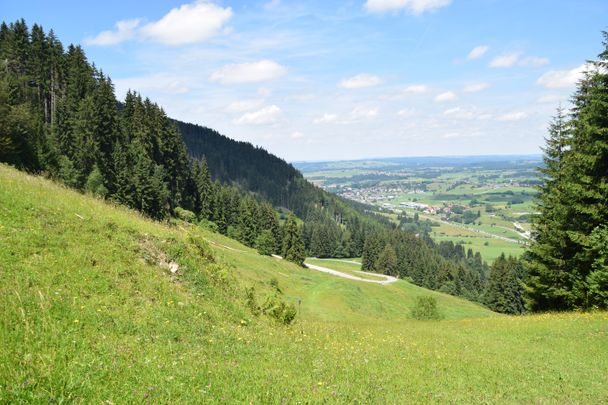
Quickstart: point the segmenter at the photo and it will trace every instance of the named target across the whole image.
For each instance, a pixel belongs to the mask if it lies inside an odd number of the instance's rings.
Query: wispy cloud
[[[550,63],[549,59],[545,57],[530,56],[522,58],[521,53],[517,52],[507,52],[509,53],[504,53],[496,57],[490,62],[489,66],[493,68],[507,68],[515,66],[528,67],[538,67],[546,65]]]
[[[493,58],[489,65],[490,67],[495,68],[502,68],[511,67],[517,64],[520,57],[519,53],[512,52],[510,53],[505,53]]]
[[[444,102],[453,101],[457,99],[457,95],[453,92],[452,91],[448,91],[437,95],[435,98],[436,103],[437,102]]]
[[[468,93],[473,93],[482,91],[489,88],[491,86],[487,83],[482,82],[480,83],[473,83],[465,86],[463,90]]]
[[[413,14],[418,15],[428,11],[435,10],[447,6],[451,3],[451,0],[366,0],[365,7],[369,12],[379,13],[395,11],[405,9]]]
[[[467,59],[472,60],[480,58],[489,50],[489,47],[485,45],[481,45],[474,48],[468,53],[467,58]]]
[[[336,114],[324,113],[323,115],[313,120],[313,123],[317,124],[326,123],[331,123],[336,121],[338,117]]]
[[[375,86],[382,83],[382,79],[378,76],[370,74],[361,74],[345,79],[339,82],[339,86],[343,88],[350,89],[356,89]]]
[[[261,82],[275,79],[285,75],[287,72],[287,68],[271,60],[263,60],[255,62],[226,65],[212,73],[209,80],[223,84],[229,84],[252,83]]]
[[[529,116],[526,112],[520,111],[512,111],[514,112],[505,113],[498,116],[497,119],[499,121],[520,121],[525,119]]]

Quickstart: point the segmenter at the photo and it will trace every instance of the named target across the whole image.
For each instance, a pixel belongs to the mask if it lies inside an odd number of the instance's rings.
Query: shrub
[[[189,223],[193,223],[196,219],[196,215],[192,212],[188,210],[184,209],[180,207],[176,207],[178,208],[175,208],[175,213],[178,218],[184,221]]]
[[[289,325],[295,318],[297,312],[295,306],[292,304],[287,304],[282,300],[277,292],[274,292],[267,295],[265,300],[261,308],[262,312],[266,315],[274,319],[278,322],[285,325]]]
[[[412,318],[419,320],[438,320],[443,318],[439,311],[437,307],[437,301],[435,297],[429,296],[418,296],[411,312]]]

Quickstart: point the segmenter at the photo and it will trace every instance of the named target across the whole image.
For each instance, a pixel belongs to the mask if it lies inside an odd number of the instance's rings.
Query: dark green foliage
[[[550,126],[545,153],[545,167],[541,171],[543,183],[539,189],[538,214],[534,219],[534,240],[529,250],[528,277],[526,281],[526,289],[529,305],[532,310],[563,310],[596,306],[605,308],[607,304],[601,297],[604,276],[595,269],[602,261],[600,227],[608,222],[608,33],[604,33],[604,50],[597,61],[591,62],[573,97],[573,106],[567,117],[560,109]]]
[[[416,298],[414,306],[411,311],[411,318],[419,320],[438,320],[443,318],[437,307],[437,301],[435,297],[431,296],[420,296]]]
[[[295,215],[290,214],[284,226],[283,233],[283,242],[282,255],[284,259],[295,263],[302,266],[305,258],[304,245],[302,241],[300,228],[298,226]]]
[[[378,272],[383,274],[396,275],[398,274],[397,269],[397,258],[395,250],[391,244],[387,244],[379,256],[374,266],[374,270]]]
[[[87,178],[84,189],[94,195],[101,197],[105,197],[108,193],[107,189],[104,185],[104,179],[97,165],[95,165]]]
[[[271,230],[267,229],[262,231],[256,239],[255,246],[259,254],[264,255],[272,255],[275,250],[275,244],[276,242]]]
[[[490,309],[497,312],[509,314],[520,314],[524,311],[523,288],[522,284],[523,272],[523,267],[520,261],[513,257],[505,258],[504,253],[493,263],[486,285],[483,301]]]

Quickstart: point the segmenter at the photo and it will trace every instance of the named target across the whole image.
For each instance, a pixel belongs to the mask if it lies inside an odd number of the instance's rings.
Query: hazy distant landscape
[[[319,162],[295,162],[294,164],[310,181],[324,189],[339,196],[369,205],[375,210],[387,216],[404,228],[418,232],[429,232],[435,241],[448,240],[481,253],[483,258],[491,262],[502,253],[520,256],[530,236],[531,217],[534,212],[534,203],[539,183],[538,170],[543,164],[541,155],[506,156],[473,156],[371,159],[351,161]]]

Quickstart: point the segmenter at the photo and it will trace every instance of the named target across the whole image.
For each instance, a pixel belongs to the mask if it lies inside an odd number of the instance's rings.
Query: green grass
[[[608,401],[608,314],[604,312],[551,314],[519,317],[500,316],[461,299],[425,290],[402,281],[386,286],[341,279],[260,255],[229,239],[188,225],[173,226],[152,222],[127,209],[112,206],[0,165],[0,403],[463,403],[602,403]],[[302,302],[296,324],[282,328],[263,316],[255,317],[244,307],[244,286],[254,285],[260,300],[270,290],[269,279],[276,278],[287,300]],[[416,295],[434,295],[446,321],[412,321],[408,315]],[[176,276],[157,264],[160,259],[178,261],[180,268]]]

